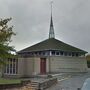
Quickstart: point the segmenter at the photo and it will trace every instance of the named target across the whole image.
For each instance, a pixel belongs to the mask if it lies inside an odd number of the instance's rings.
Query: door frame
[[[40,74],[46,74],[46,58],[40,58]]]

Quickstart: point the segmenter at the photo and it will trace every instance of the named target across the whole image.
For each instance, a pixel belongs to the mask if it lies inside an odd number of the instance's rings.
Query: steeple
[[[51,1],[51,16],[50,27],[49,34],[49,38],[55,38],[54,29],[53,24],[52,11],[52,7],[53,1]]]

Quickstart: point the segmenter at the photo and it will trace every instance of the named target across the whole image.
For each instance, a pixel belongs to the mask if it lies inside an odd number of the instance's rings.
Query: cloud
[[[13,18],[12,23],[13,26],[14,24],[14,31],[18,33],[17,34],[14,38],[13,36],[13,41],[11,44],[15,46],[17,50],[19,50],[26,47],[48,38],[49,27],[50,21],[50,0],[0,0],[0,17],[11,17]],[[85,50],[89,52],[90,52],[90,39],[89,35],[90,31],[89,28],[90,30],[90,1],[88,0],[54,0],[53,11],[53,17],[55,32],[56,38],[57,38],[62,41],[67,43]]]

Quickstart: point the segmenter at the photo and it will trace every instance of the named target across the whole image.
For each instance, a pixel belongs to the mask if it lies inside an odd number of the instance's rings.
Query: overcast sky
[[[17,33],[17,35],[11,39],[13,39],[13,42],[10,44],[14,46],[15,46],[16,50],[20,50],[27,47],[39,42],[48,38],[49,36],[48,37],[50,22],[50,0],[0,0],[0,18],[4,18],[11,17],[13,18],[10,24],[14,26],[13,31]],[[90,54],[90,0],[52,0],[54,1],[53,8],[53,17],[55,33],[55,37],[60,40],[64,42],[79,48],[88,51]]]

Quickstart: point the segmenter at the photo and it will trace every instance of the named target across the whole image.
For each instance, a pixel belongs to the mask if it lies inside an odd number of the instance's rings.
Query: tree
[[[86,57],[87,63],[88,68],[90,68],[90,55],[89,53]]]
[[[12,18],[8,18],[6,19],[1,19],[0,22],[0,65],[5,64],[5,59],[6,59],[13,56],[11,53],[11,51],[15,51],[13,47],[11,46],[9,46],[9,44],[12,40],[11,39],[12,36],[16,34],[12,31],[13,26],[9,27],[8,22],[11,21]]]

